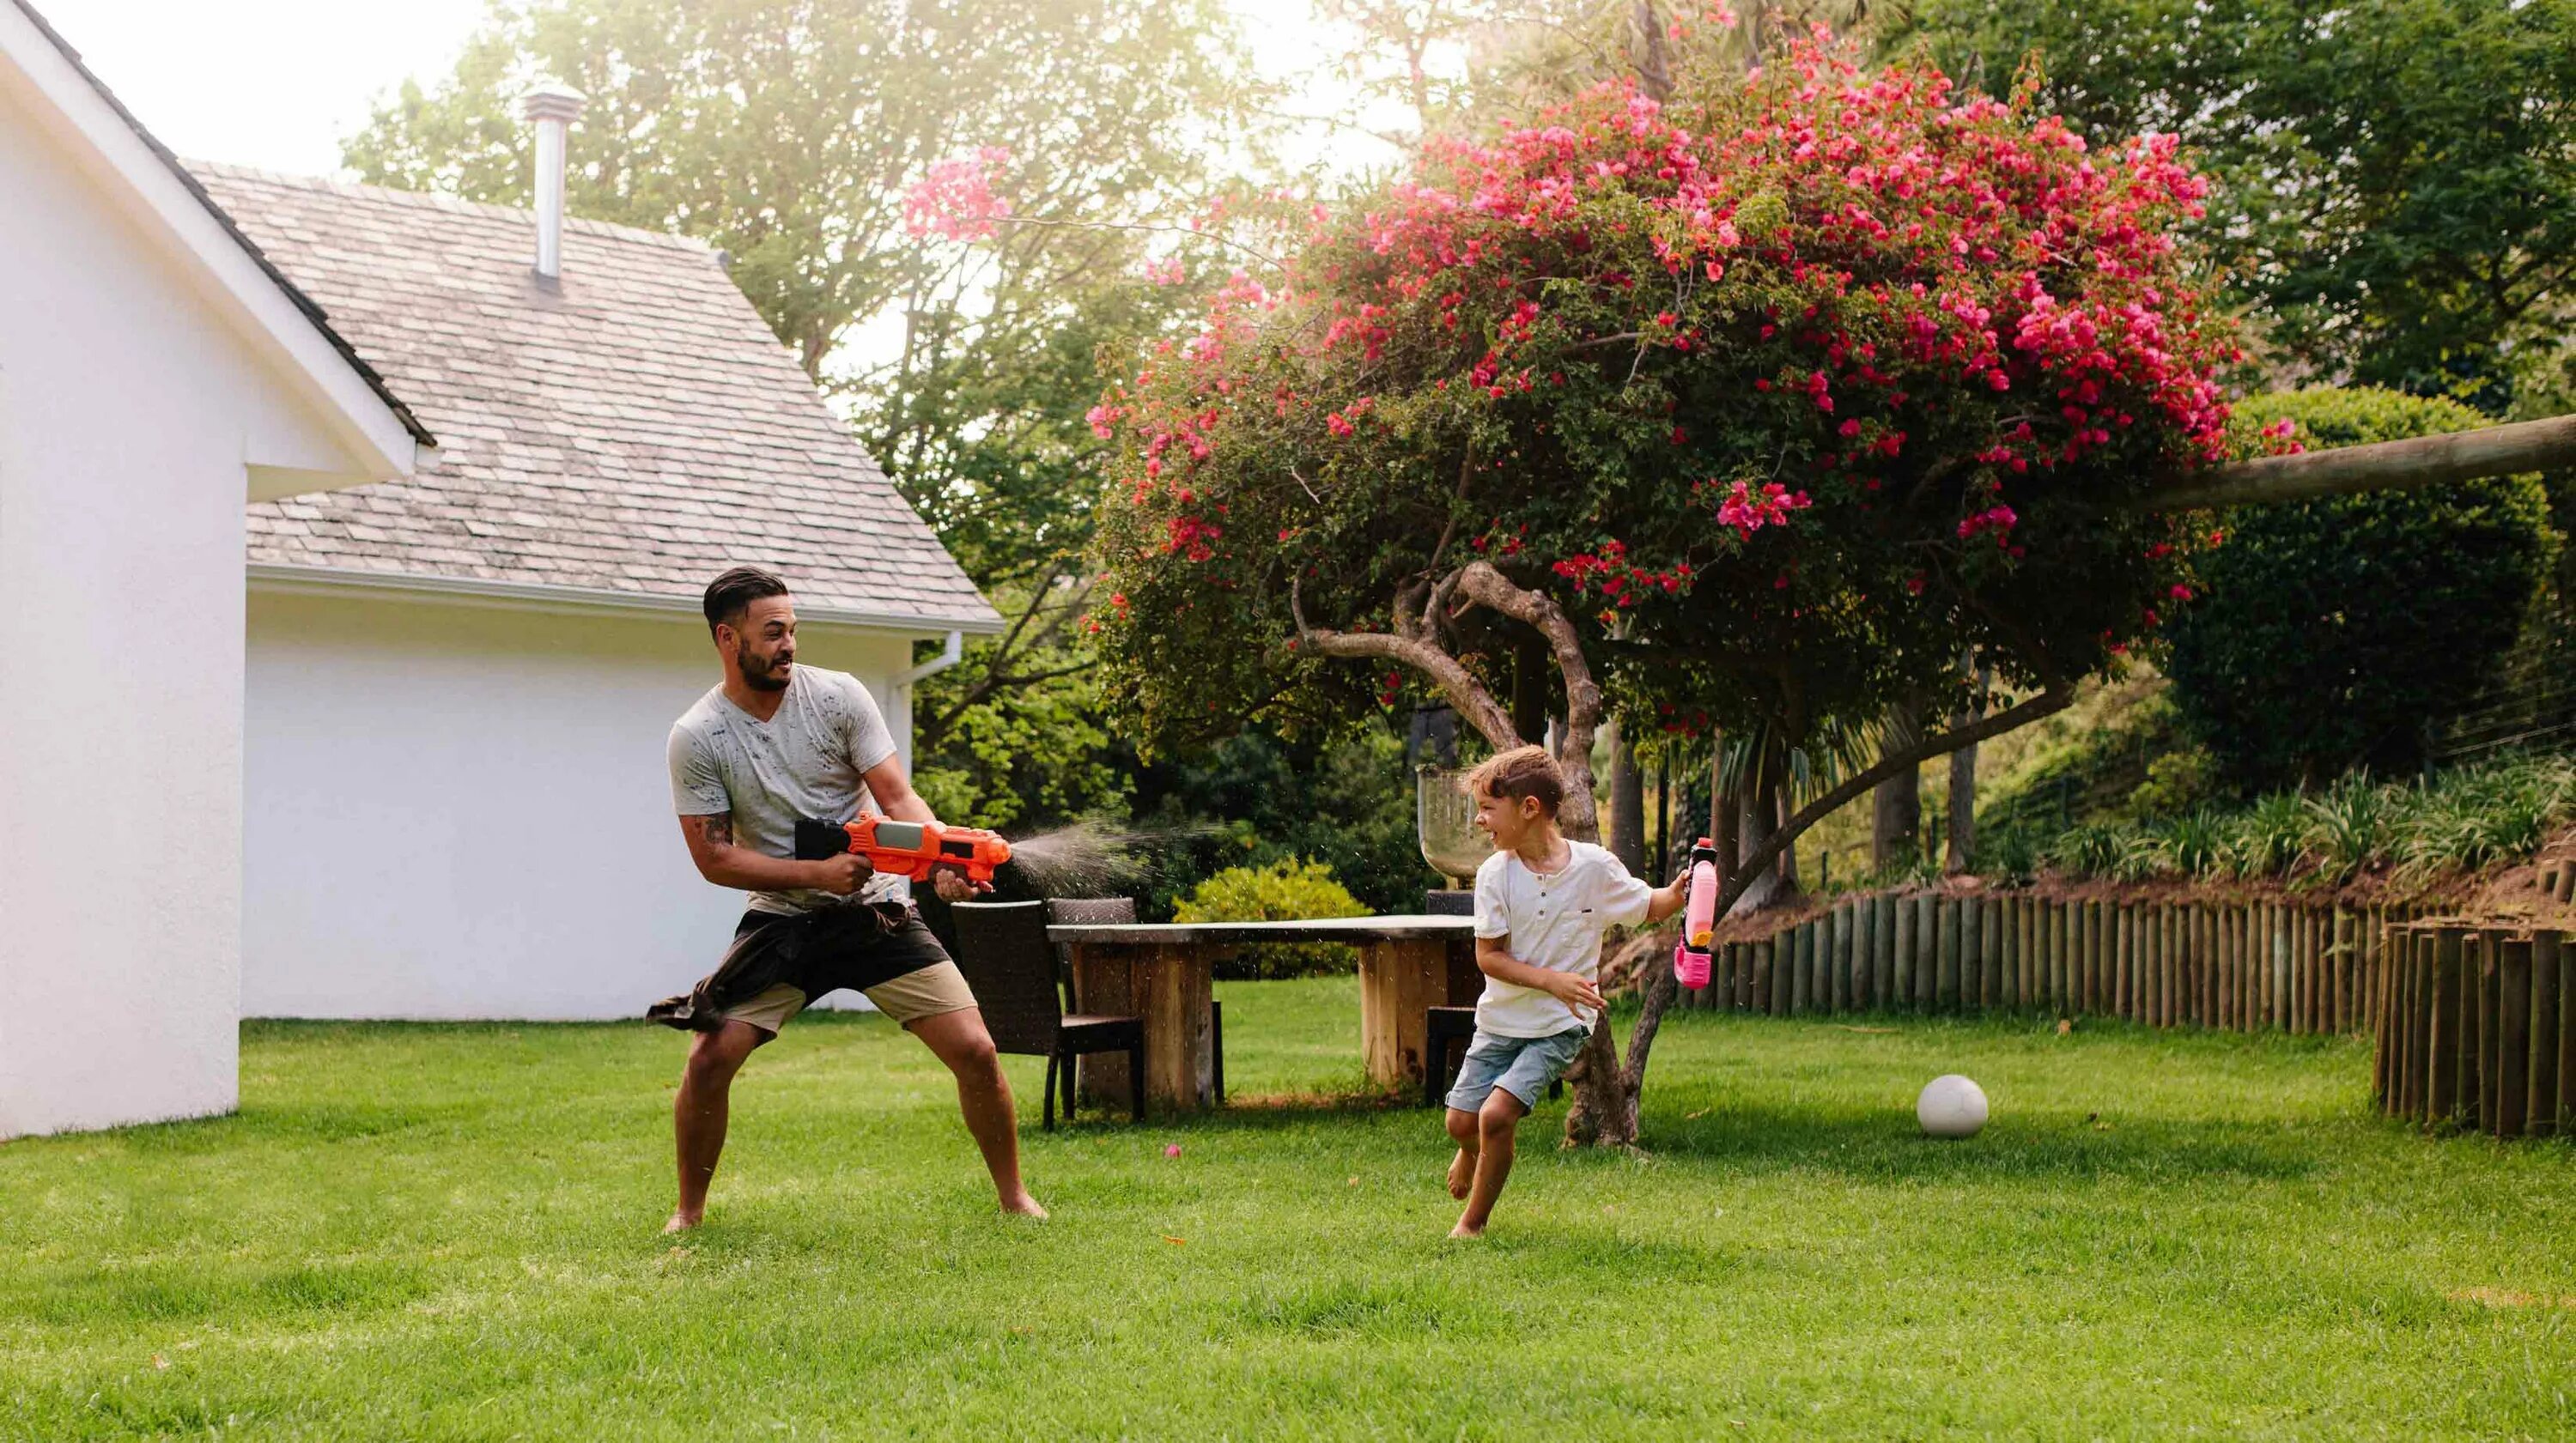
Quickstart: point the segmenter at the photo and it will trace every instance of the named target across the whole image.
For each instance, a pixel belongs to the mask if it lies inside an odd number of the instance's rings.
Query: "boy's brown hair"
[[[1556,816],[1565,794],[1564,778],[1556,762],[1541,746],[1529,745],[1498,753],[1475,768],[1465,780],[1470,797],[1490,796],[1515,802],[1522,797],[1536,798],[1547,815]]]

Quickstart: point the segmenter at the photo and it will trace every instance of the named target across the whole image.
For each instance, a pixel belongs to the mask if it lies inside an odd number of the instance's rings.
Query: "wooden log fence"
[[[2107,1016],[2155,1027],[2372,1035],[2371,1092],[2385,1114],[2438,1131],[2478,1130],[2500,1137],[2544,1136],[2576,1129],[2576,933],[2424,915],[2406,904],[2347,905],[2263,899],[2230,902],[2051,898],[2013,892],[1972,896],[1858,895],[1766,937],[1724,944],[1710,988],[1681,994],[1680,1006],[1790,1016],[1881,1014]]]
[[[2549,1136],[2576,1127],[2576,935],[2555,929],[2484,926],[2456,917],[2392,921],[2383,931],[2383,951],[2360,974],[2369,1025],[2376,1034],[2372,1072],[2374,1096],[2385,1114],[2437,1131],[2481,1131],[2497,1137]]]
[[[2159,1028],[2191,1027],[2317,1035],[2376,1032],[2373,1087],[2382,1097],[2413,1096],[2415,1113],[2427,1112],[2435,1070],[2462,1062],[2433,1035],[2435,1008],[2460,1037],[2482,1037],[2481,1026],[2527,1038],[2548,1035],[2483,1087],[2487,1094],[2519,1093],[2507,1117],[2528,1119],[2531,1129],[2556,1126],[2559,1088],[2576,1072],[2576,1050],[2562,1051],[2556,1017],[2576,999],[2576,943],[2562,947],[2558,934],[2491,933],[2455,923],[2456,939],[2405,904],[2356,905],[2263,898],[2234,901],[2050,897],[2015,891],[1949,896],[1930,892],[1857,894],[1765,937],[1722,945],[1709,989],[1682,993],[1677,1006],[1785,1016],[2018,1014],[2117,1018]],[[2383,1030],[2400,1016],[2420,1022],[2419,1035]],[[2492,992],[2494,1016],[2462,1016]],[[2473,976],[2465,984],[2455,975],[2464,957]]]

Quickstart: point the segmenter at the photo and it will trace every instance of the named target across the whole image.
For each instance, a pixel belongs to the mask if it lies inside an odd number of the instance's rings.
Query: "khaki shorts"
[[[859,989],[877,1009],[903,1026],[923,1018],[973,1008],[978,1005],[963,975],[953,961],[944,961]],[[776,983],[750,999],[723,1010],[719,1016],[748,1023],[774,1035],[780,1031],[787,1020],[803,1010],[810,1000],[803,990],[788,983]]]

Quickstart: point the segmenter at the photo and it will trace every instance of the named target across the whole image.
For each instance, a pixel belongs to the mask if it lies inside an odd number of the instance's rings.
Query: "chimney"
[[[560,83],[546,83],[524,96],[521,113],[535,128],[535,210],[537,222],[536,272],[548,281],[559,279],[565,196],[567,131],[586,106],[586,95]]]

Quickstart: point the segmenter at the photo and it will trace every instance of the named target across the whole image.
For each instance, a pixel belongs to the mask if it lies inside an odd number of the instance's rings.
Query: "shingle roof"
[[[191,162],[200,181],[245,233],[326,309],[337,327],[437,433],[441,450],[411,478],[251,506],[250,563],[636,595],[639,602],[695,598],[714,574],[734,564],[764,564],[788,579],[803,609],[936,628],[995,629],[995,612],[822,400],[707,247],[693,240],[593,222],[567,221],[559,284],[534,275],[532,214],[462,200]]]
[[[273,261],[236,226],[232,218],[210,198],[196,176],[131,113],[67,40],[26,0],[15,0],[16,7],[113,112],[180,182],[356,372],[420,445],[436,445],[435,439],[406,404],[389,389],[380,374],[333,328],[321,307],[279,270]]]

